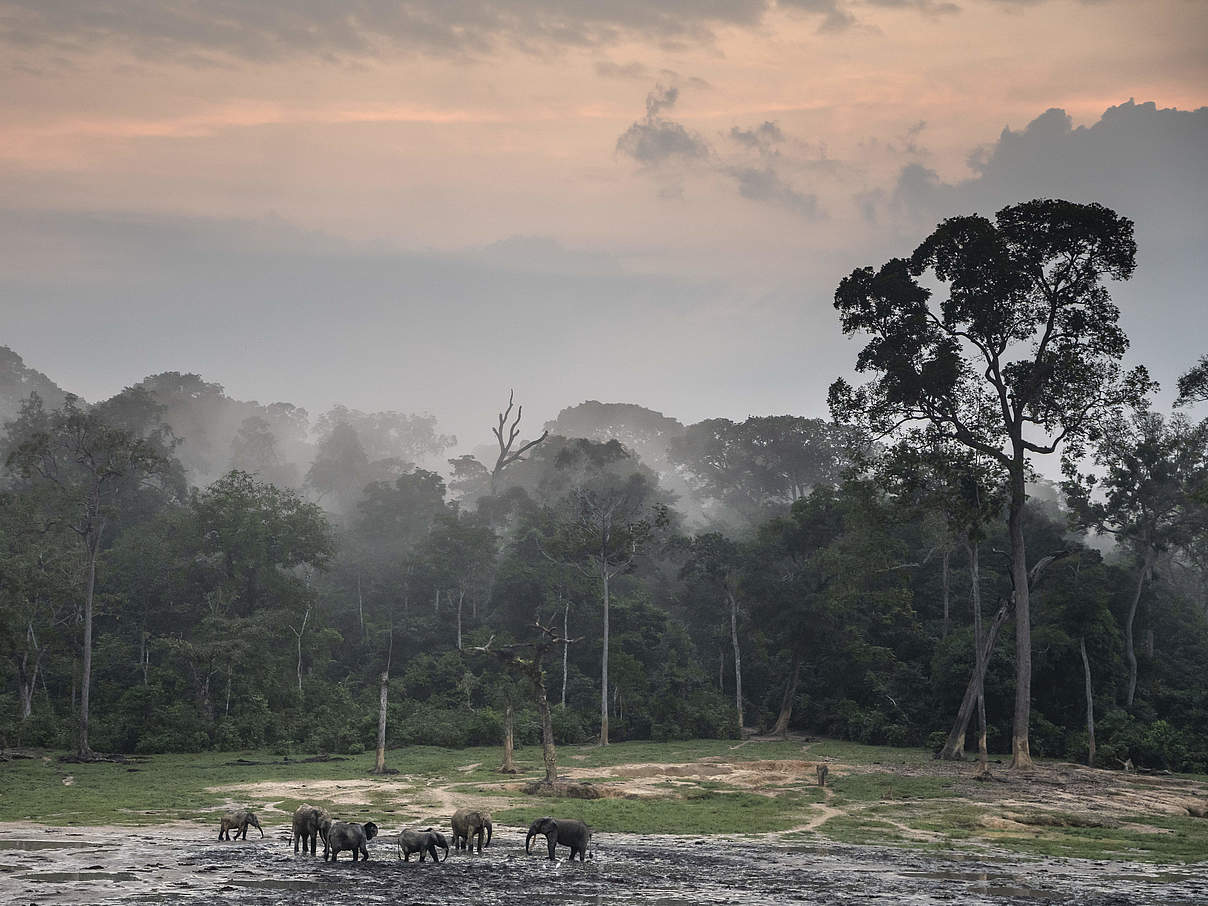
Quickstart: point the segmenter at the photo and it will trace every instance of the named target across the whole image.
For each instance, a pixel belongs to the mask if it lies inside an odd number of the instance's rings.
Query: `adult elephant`
[[[324,808],[301,804],[294,813],[292,827],[295,854],[299,851],[299,843],[303,854],[308,851],[312,856],[316,855],[318,838],[322,838],[325,845],[325,857],[328,850],[326,841],[327,831],[332,822],[330,814]]]
[[[339,853],[346,850],[353,852],[353,862],[357,861],[359,856],[367,861],[369,857],[366,843],[377,835],[378,827],[374,822],[370,821],[363,824],[351,822],[335,821],[330,824],[327,832],[324,858],[335,862]]]
[[[493,829],[490,813],[479,810],[462,808],[456,811],[453,815],[451,820],[454,848],[459,850],[464,849],[468,850],[472,848],[470,840],[475,837],[477,844],[477,851],[480,855],[484,844],[483,839],[485,832],[486,846],[490,846]]]
[[[563,845],[570,848],[572,862],[577,852],[581,861],[584,861],[592,833],[591,829],[582,821],[575,819],[555,819],[551,817],[542,817],[531,823],[526,840],[526,854],[531,852],[531,841],[538,835],[545,835],[548,845],[548,859],[555,860],[555,845]]]
[[[442,833],[435,831],[432,827],[421,831],[404,830],[399,833],[397,840],[397,848],[399,856],[409,862],[410,854],[419,853],[419,862],[425,862],[425,854],[430,854],[434,863],[448,860],[449,845],[447,840]],[[437,849],[441,847],[444,851],[444,860],[438,858]]]
[[[246,839],[248,826],[254,826],[260,831],[262,839],[265,835],[262,828],[255,814],[247,809],[226,812],[220,820],[219,840],[231,840],[230,832],[233,828],[236,832],[234,839]]]

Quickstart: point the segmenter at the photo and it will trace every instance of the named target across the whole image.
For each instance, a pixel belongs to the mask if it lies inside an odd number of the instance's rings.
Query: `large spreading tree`
[[[1035,200],[1002,208],[992,220],[975,214],[947,219],[906,259],[895,257],[878,269],[858,268],[840,282],[834,301],[844,332],[869,337],[857,359],[856,368],[874,378],[858,389],[841,379],[832,384],[828,400],[836,420],[861,423],[882,437],[917,422],[929,423],[943,440],[961,444],[998,463],[1008,489],[1008,524],[1015,605],[1017,666],[1012,747],[1014,768],[1030,767],[1031,641],[1027,553],[1024,540],[1023,512],[1031,457],[1079,445],[1094,437],[1104,415],[1141,401],[1152,385],[1143,367],[1125,371],[1120,363],[1128,343],[1105,280],[1127,280],[1134,270],[1136,249],[1131,221],[1102,206],[1057,200]]]

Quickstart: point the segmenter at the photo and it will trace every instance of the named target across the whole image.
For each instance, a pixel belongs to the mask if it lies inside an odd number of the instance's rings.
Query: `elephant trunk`
[[[526,854],[531,854],[531,841],[537,834],[533,831],[531,829],[526,838]]]
[[[259,824],[256,824],[257,828],[260,832],[262,838],[265,836],[264,832],[262,828]]]
[[[489,820],[485,823],[486,833],[487,831],[486,845],[490,847],[492,835],[492,824]]]
[[[443,846],[444,854],[444,858],[439,861],[443,862],[447,860],[449,853],[449,847],[447,843]]]

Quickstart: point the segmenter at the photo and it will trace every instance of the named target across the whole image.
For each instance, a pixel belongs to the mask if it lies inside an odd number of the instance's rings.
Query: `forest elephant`
[[[329,857],[331,861],[336,861],[339,852],[347,850],[352,852],[354,863],[360,857],[367,861],[369,857],[366,843],[377,835],[378,827],[374,822],[370,821],[363,824],[351,822],[333,821],[326,832],[325,859]]]
[[[816,765],[817,782],[819,787],[825,787],[829,771],[829,766],[825,763],[820,763]]]
[[[585,860],[587,849],[593,832],[584,822],[574,819],[556,819],[549,817],[543,817],[534,821],[530,826],[526,840],[526,853],[530,853],[532,839],[538,835],[545,835],[548,845],[548,859],[555,860],[555,845],[563,845],[570,848],[572,862],[577,852],[581,862]]]
[[[293,817],[292,830],[295,854],[299,851],[299,843],[304,854],[309,850],[310,855],[316,855],[318,839],[323,838],[326,856],[328,849],[326,839],[328,829],[332,822],[330,815],[324,808],[301,804],[295,812]]]
[[[234,839],[246,839],[248,826],[254,826],[260,831],[261,837],[265,836],[262,828],[256,816],[251,810],[242,809],[225,813],[220,820],[219,840],[231,840],[230,831],[235,828],[236,832]]]
[[[487,847],[491,842],[493,828],[490,813],[479,810],[462,808],[456,811],[452,816],[451,823],[453,834],[453,841],[455,849],[472,849],[471,838],[475,838],[477,842],[477,852],[481,854],[484,843],[483,838],[485,833]]]
[[[408,862],[411,854],[418,853],[420,862],[425,861],[425,855],[430,854],[434,863],[448,860],[449,846],[447,838],[441,833],[431,828],[420,831],[404,830],[399,833],[397,840],[397,849],[399,857]],[[437,848],[444,848],[444,860],[438,859]]]

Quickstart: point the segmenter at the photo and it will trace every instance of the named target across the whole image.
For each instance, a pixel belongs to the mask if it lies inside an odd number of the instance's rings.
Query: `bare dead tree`
[[[513,420],[512,413],[514,406],[514,390],[510,390],[508,407],[498,415],[498,425],[491,431],[496,437],[499,448],[499,454],[491,475],[491,489],[493,494],[496,490],[498,478],[505,468],[514,463],[521,460],[524,454],[548,438],[548,430],[544,431],[539,438],[523,443],[518,449],[512,450],[519,436],[519,426],[522,416],[523,406],[515,406],[516,412]]]

